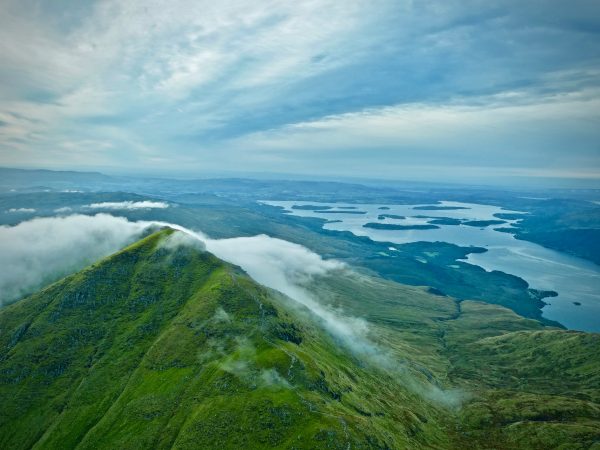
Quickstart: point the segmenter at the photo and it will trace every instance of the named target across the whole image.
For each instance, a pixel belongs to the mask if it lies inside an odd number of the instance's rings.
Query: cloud
[[[257,282],[281,292],[306,307],[316,315],[328,331],[343,344],[356,350],[377,353],[366,340],[367,328],[366,322],[359,318],[342,317],[339,312],[322,305],[304,286],[316,276],[322,276],[333,271],[344,269],[345,265],[335,260],[325,260],[301,245],[263,235],[215,240],[175,224],[160,222],[130,222],[126,219],[98,213],[96,216],[75,215],[53,218],[41,218],[21,223],[13,227],[0,227],[0,243],[4,249],[0,261],[7,269],[0,276],[1,301],[5,303],[15,299],[115,251],[130,242],[144,230],[152,226],[168,226],[182,232],[171,236],[161,244],[166,248],[176,248],[183,245],[198,245],[226,261],[241,267]]]
[[[324,327],[328,331],[345,346],[363,355],[369,352],[374,358],[379,352],[375,344],[368,340],[368,325],[363,319],[345,316],[341,312],[324,305],[305,287],[317,276],[322,276],[346,269],[346,265],[336,260],[325,260],[321,256],[298,244],[264,235],[223,239],[211,239],[201,233],[190,230],[175,224],[160,222],[152,222],[157,225],[168,226],[200,241],[205,245],[206,250],[223,260],[240,267],[252,278],[259,283],[282,293],[310,310],[321,322]],[[179,237],[176,241],[182,245],[191,241]]]
[[[298,244],[264,235],[258,235],[251,237],[243,237],[215,240],[203,238],[208,251],[229,262],[251,271],[250,275],[256,280],[285,293],[289,288],[289,283],[300,284],[310,281],[312,277],[325,274],[335,270],[340,270],[345,267],[343,263],[333,260],[324,260],[317,254]]]
[[[188,233],[178,232],[170,235],[164,239],[160,242],[159,246],[167,250],[175,250],[182,247],[195,247],[201,251],[205,251],[206,249],[204,242],[196,237],[197,236]],[[152,226],[153,222],[145,222],[148,226]],[[162,226],[169,226],[162,223],[159,224]]]
[[[24,222],[12,227],[0,226],[0,267],[0,305],[13,301],[24,295],[31,293],[51,282],[78,270],[120,249],[137,238],[147,226],[104,214],[99,214],[94,216],[76,215],[57,218],[38,218]]]
[[[137,159],[160,156],[153,147],[150,136],[163,128],[167,134],[191,127],[195,132],[233,118],[240,107],[254,109],[273,99],[272,86],[313,76],[338,65],[337,58],[322,59],[317,65],[310,62],[321,52],[335,52],[356,23],[358,6],[368,4],[362,0],[343,5],[331,0],[294,4],[280,0],[272,0],[258,4],[232,0],[217,4],[203,1],[176,0],[167,8],[158,3],[135,0],[125,3],[113,0],[94,4],[77,15],[66,16],[61,9],[41,5],[36,1],[17,2],[9,0],[0,17],[0,39],[13,44],[0,47],[0,56],[6,63],[0,71],[0,91],[7,99],[0,111],[0,119],[5,124],[0,132],[12,148],[19,148],[21,157],[34,146],[45,146],[54,155],[69,155],[71,160],[106,161],[124,154]],[[86,121],[86,128],[72,127],[77,121]]]
[[[61,207],[54,210],[55,213],[63,214],[64,213],[68,213],[72,211],[72,208],[70,207]]]
[[[314,294],[308,288],[315,277],[334,275],[336,271],[348,270],[347,265],[335,260],[325,260],[319,255],[300,245],[264,235],[213,240],[202,234],[174,224],[157,222],[154,224],[169,226],[203,242],[207,250],[221,259],[239,266],[258,283],[283,293],[293,301],[307,308],[319,324],[343,347],[374,366],[397,373],[409,388],[431,401],[448,408],[458,408],[468,397],[467,393],[458,389],[443,389],[438,386],[418,380],[408,371],[408,367],[396,359],[390,349],[383,347],[371,339],[369,325],[365,319],[350,316],[325,304]],[[227,366],[227,370],[237,373],[245,373],[247,369],[245,361],[237,359]],[[273,380],[272,374],[264,374],[267,380]],[[190,240],[177,238],[180,244]]]
[[[234,375],[246,383],[254,387],[258,386],[263,387],[279,389],[283,388],[287,389],[291,388],[289,382],[279,374],[277,370],[273,368],[265,369],[258,369],[256,366],[256,349],[247,338],[236,338],[236,350],[229,355],[220,365],[221,369]]]
[[[196,233],[194,234],[205,243],[207,250],[221,259],[241,267],[258,283],[281,292],[309,309],[329,332],[345,346],[361,353],[376,351],[372,343],[367,341],[368,327],[364,320],[352,317],[344,317],[341,313],[322,304],[305,288],[316,276],[322,276],[347,268],[344,264],[335,260],[325,260],[319,255],[300,245],[265,235],[214,240]]]
[[[188,244],[206,250],[224,260],[241,267],[258,283],[285,294],[294,304],[305,307],[317,322],[343,347],[372,365],[397,373],[407,386],[432,401],[448,407],[457,407],[466,396],[460,391],[447,391],[417,380],[402,363],[396,360],[390,350],[381,346],[370,338],[369,324],[363,319],[349,316],[322,303],[317,296],[307,289],[314,277],[323,277],[348,268],[343,263],[333,260],[325,260],[301,245],[263,235],[216,240],[175,224],[160,222],[131,222],[124,218],[103,214],[93,216],[73,215],[65,217],[39,218],[10,227],[0,226],[0,247],[4,248],[0,256],[0,265],[4,268],[0,275],[0,304],[11,302],[120,249],[137,238],[150,227],[168,226],[180,232],[171,235],[160,245],[172,249]],[[290,387],[287,382],[275,370],[256,372],[247,364],[256,350],[244,339],[238,341],[238,352],[222,363],[222,368],[244,379],[257,381],[264,386]],[[225,322],[231,319],[224,310],[217,310],[212,320]]]
[[[339,173],[351,176],[369,176],[374,170],[379,176],[390,177],[422,176],[454,168],[457,177],[472,176],[478,171],[483,176],[505,176],[587,178],[600,179],[600,161],[597,157],[597,128],[595,124],[600,121],[600,90],[568,95],[531,96],[523,92],[518,92],[435,105],[419,103],[403,104],[336,115],[243,136],[231,142],[232,146],[252,150],[252,158],[259,158],[267,165],[279,160],[291,160],[313,173],[328,175]],[[563,150],[573,146],[579,149],[577,156]],[[356,167],[364,168],[368,173],[356,173]],[[512,149],[528,149],[517,152]]]
[[[132,201],[124,201],[122,202],[111,202],[93,203],[88,205],[84,205],[83,208],[96,209],[123,210],[146,209],[164,209],[169,207],[169,204],[165,202],[147,201],[140,201],[136,202]]]
[[[6,211],[9,213],[32,213],[36,212],[36,209],[30,208],[11,208]]]
[[[537,171],[552,176],[598,172],[597,162],[590,168],[599,137],[593,126],[597,121],[599,54],[595,39],[600,10],[592,1],[547,1],[542,9],[534,2],[465,0],[402,2],[391,0],[312,0],[307,2],[227,0],[217,3],[200,0],[173,0],[166,9],[160,2],[110,0],[72,4],[67,15],[60,6],[39,0],[5,0],[0,11],[0,83],[0,164],[57,167],[119,167],[193,174],[222,170],[299,172],[344,175],[414,174],[434,179],[467,166],[467,177],[502,165],[505,171],[526,176]],[[589,97],[591,101],[577,110],[571,96]],[[520,108],[496,108],[500,95]],[[570,105],[547,102],[564,96]],[[524,107],[520,95],[537,107]],[[544,150],[552,153],[551,159],[538,157]]]
[[[212,253],[224,260],[242,268],[257,282],[286,295],[312,312],[324,328],[345,347],[381,363],[386,357],[368,337],[368,327],[366,322],[359,318],[344,316],[341,312],[323,305],[306,287],[315,277],[346,269],[344,264],[334,260],[325,260],[315,253],[300,245],[264,235],[216,240],[178,225],[164,222],[130,222],[126,219],[98,213],[96,216],[74,215],[63,217],[34,219],[12,227],[0,227],[0,244],[4,250],[0,259],[0,263],[7,268],[0,276],[1,303],[9,302],[44,285],[81,268],[104,256],[116,251],[133,240],[150,226],[168,226],[181,232],[172,235],[161,244],[164,248],[173,249],[183,245],[192,245]]]
[[[291,388],[289,382],[278,373],[276,369],[271,368],[261,370],[260,375],[260,385],[267,387],[278,387]]]

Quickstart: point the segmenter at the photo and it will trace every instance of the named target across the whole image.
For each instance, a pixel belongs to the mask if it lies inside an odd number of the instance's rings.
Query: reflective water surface
[[[322,227],[330,230],[349,231],[358,236],[367,236],[373,240],[400,244],[421,241],[434,242],[439,241],[464,246],[486,247],[487,252],[469,254],[466,261],[489,270],[498,270],[523,278],[532,288],[557,291],[558,297],[544,299],[549,303],[543,309],[543,316],[561,323],[571,329],[600,332],[600,268],[593,263],[526,241],[515,239],[512,234],[501,232],[495,229],[511,227],[518,219],[503,219],[505,223],[485,226],[453,225],[437,224],[438,229],[414,229],[392,230],[367,228],[362,225],[369,223],[408,225],[424,225],[437,218],[461,219],[461,221],[500,220],[493,214],[524,214],[517,211],[509,211],[496,206],[445,201],[435,205],[407,205],[330,203],[287,201],[264,201],[260,203],[282,207],[285,213],[303,217],[316,217],[328,220]],[[307,205],[330,209],[296,209],[292,208]],[[405,218],[379,217],[382,215],[397,215]]]

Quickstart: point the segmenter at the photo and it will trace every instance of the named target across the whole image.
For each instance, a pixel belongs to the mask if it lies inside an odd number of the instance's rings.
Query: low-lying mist
[[[343,263],[333,260],[325,260],[315,253],[303,246],[283,240],[263,235],[214,240],[204,235],[174,224],[157,222],[153,224],[167,226],[183,232],[193,241],[198,240],[202,242],[207,250],[222,259],[240,267],[256,281],[263,285],[281,292],[291,299],[307,308],[315,317],[320,325],[342,346],[361,359],[377,367],[391,371],[403,377],[403,381],[407,387],[436,404],[457,409],[467,396],[465,392],[453,389],[447,390],[432,384],[422,382],[409,373],[407,366],[396,359],[391,350],[383,347],[369,337],[371,331],[368,322],[364,319],[350,316],[321,302],[307,287],[315,276],[333,275],[335,271],[350,270]],[[185,245],[185,239],[181,237],[174,237],[174,241],[181,245]]]
[[[222,259],[240,267],[258,283],[282,293],[311,312],[319,324],[341,345],[361,359],[380,368],[405,374],[407,386],[433,401],[451,407],[457,406],[462,398],[461,393],[442,390],[434,386],[426,386],[409,376],[404,365],[396,360],[390,350],[383,348],[369,337],[370,330],[368,322],[360,318],[352,317],[321,302],[318,297],[306,288],[314,276],[322,276],[349,269],[339,261],[322,259],[319,255],[300,245],[265,235],[224,239],[211,239],[201,233],[190,230],[175,224],[160,222],[131,222],[124,218],[105,214],[98,214],[94,216],[79,215],[34,219],[12,227],[0,227],[0,245],[4,250],[0,256],[0,262],[5,269],[0,274],[0,302],[5,304],[37,289],[118,250],[137,239],[149,228],[155,226],[167,226],[182,232],[172,235],[163,246],[198,245]]]
[[[89,209],[110,210],[124,210],[147,209],[164,209],[169,207],[169,204],[165,202],[161,202],[145,200],[143,201],[136,201],[108,202],[94,203],[87,205],[82,206]]]
[[[94,216],[80,215],[73,215],[65,217],[38,218],[23,222],[15,226],[0,226],[0,268],[0,306],[11,302],[69,274],[75,272],[101,258],[116,252],[140,236],[147,225],[128,221],[127,219],[105,214],[98,214]]]

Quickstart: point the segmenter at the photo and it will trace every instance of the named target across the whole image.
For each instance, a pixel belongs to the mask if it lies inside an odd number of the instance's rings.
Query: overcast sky
[[[0,166],[136,170],[189,174],[230,171],[274,172],[392,178],[451,179],[457,178],[534,177],[600,178],[600,3],[596,0],[435,1],[381,0],[235,1],[169,0],[46,1],[4,0],[0,1]]]

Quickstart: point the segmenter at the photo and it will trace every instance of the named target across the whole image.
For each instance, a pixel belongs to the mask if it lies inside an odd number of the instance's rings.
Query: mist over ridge
[[[63,217],[37,218],[22,222],[15,226],[0,226],[0,265],[4,268],[0,273],[0,305],[11,302],[69,274],[79,270],[101,258],[117,251],[140,236],[146,226],[105,214],[98,214],[94,216],[80,215],[72,215]]]
[[[169,0],[0,0],[0,450],[276,450],[567,450],[600,450],[600,0],[306,0]]]

